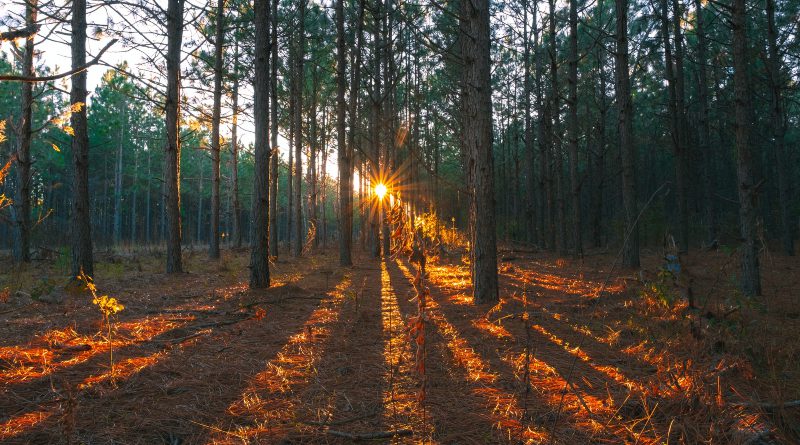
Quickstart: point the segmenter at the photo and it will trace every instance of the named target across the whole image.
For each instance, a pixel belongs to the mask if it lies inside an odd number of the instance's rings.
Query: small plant
[[[91,294],[93,298],[92,303],[96,306],[103,316],[104,322],[107,328],[108,335],[107,339],[109,346],[110,372],[112,379],[114,374],[113,355],[112,326],[111,317],[124,310],[124,306],[115,298],[104,295],[98,295],[96,287],[91,278],[82,271],[78,277],[78,280],[85,284],[86,288]]]

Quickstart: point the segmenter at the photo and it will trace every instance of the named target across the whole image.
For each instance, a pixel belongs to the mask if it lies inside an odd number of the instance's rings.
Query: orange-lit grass
[[[324,351],[325,343],[329,336],[332,326],[338,319],[342,303],[345,297],[345,291],[351,284],[351,277],[347,274],[343,279],[320,305],[308,318],[300,331],[292,335],[273,360],[268,361],[265,369],[254,376],[240,398],[231,404],[227,410],[230,415],[241,418],[250,418],[254,424],[249,426],[239,426],[233,431],[228,431],[216,426],[205,426],[214,431],[245,440],[246,438],[266,434],[278,437],[285,434],[292,425],[298,400],[294,397],[286,396],[313,377],[314,367]]]
[[[474,385],[474,393],[482,397],[488,406],[492,406],[492,420],[498,430],[505,436],[519,438],[529,443],[543,442],[549,436],[543,431],[530,426],[524,426],[520,419],[523,412],[517,396],[498,387],[499,375],[490,366],[469,344],[467,340],[463,338],[455,327],[449,322],[438,304],[433,298],[428,298],[428,315],[438,330],[447,341],[447,345],[457,365],[465,371],[467,377]],[[408,280],[413,280],[413,275],[403,262],[397,260],[396,264]]]
[[[571,384],[552,366],[536,356],[527,358],[529,383],[553,410],[559,407],[569,418],[569,424],[589,433],[593,436],[598,435],[628,436],[632,434],[628,425],[617,421],[615,415],[618,407],[614,407],[614,400],[610,396],[601,398],[579,390],[574,382],[577,376],[572,376]],[[566,342],[537,325],[533,325],[533,329],[567,352],[609,378],[624,384],[629,391],[640,388],[639,384],[628,379],[615,368],[595,365],[590,357],[580,348],[569,347]],[[505,328],[484,318],[473,321],[473,326],[485,335],[501,340],[514,340],[514,336]],[[500,358],[514,370],[517,376],[525,375],[526,355],[519,352],[508,352]],[[431,278],[437,285],[441,282],[448,282],[453,273],[443,278],[432,273]],[[649,443],[647,438],[641,436],[639,443]],[[401,270],[408,276],[406,267],[400,263]],[[432,306],[436,306],[436,302],[431,300]]]
[[[79,386],[79,390],[91,387],[108,380],[115,379],[126,379],[157,363],[166,353],[164,352],[158,352],[148,356],[128,358],[114,364],[113,376],[110,370],[100,374],[87,377],[83,381]]]
[[[26,346],[0,347],[0,361],[7,364],[0,371],[0,385],[16,384],[43,377],[53,373],[85,362],[96,355],[106,352],[112,346],[102,335],[79,335],[74,329],[68,328],[51,330],[39,336]],[[119,322],[115,324],[117,330],[121,335],[114,336],[113,345],[115,350],[152,339],[185,324],[183,321],[175,321],[173,317],[159,316],[135,321]],[[90,349],[70,352],[70,348],[85,346]],[[35,346],[38,342],[50,345],[58,345],[54,348],[50,347]]]
[[[4,440],[12,438],[26,431],[40,423],[46,420],[53,415],[54,411],[52,410],[40,410],[42,411],[29,412],[12,417],[4,422],[0,423],[0,440]]]
[[[407,428],[415,430],[417,437],[426,437],[432,434],[428,423],[424,417],[423,407],[418,400],[414,375],[413,363],[414,359],[411,351],[404,321],[399,308],[396,293],[392,286],[387,266],[385,261],[381,261],[381,316],[384,345],[383,353],[386,370],[384,374],[384,388],[382,398],[384,410],[383,415],[384,421],[391,431]],[[429,438],[425,443],[431,443]]]

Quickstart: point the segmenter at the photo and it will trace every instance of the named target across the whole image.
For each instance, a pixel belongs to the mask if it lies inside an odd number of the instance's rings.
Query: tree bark
[[[121,119],[119,123],[119,128],[117,144],[117,156],[115,169],[114,202],[113,229],[113,243],[118,246],[121,240],[122,206],[123,184],[123,156],[124,152],[123,148],[125,135],[125,130],[127,127],[127,103],[123,95],[119,110]],[[120,90],[120,97],[124,94]]]
[[[570,36],[570,53],[568,78],[569,88],[569,101],[568,127],[569,133],[568,150],[570,158],[570,176],[573,218],[573,239],[576,257],[583,256],[581,207],[580,196],[580,182],[578,176],[578,107],[577,86],[578,56],[578,44],[577,25],[578,21],[577,6],[577,0],[570,0],[569,18]]]
[[[766,0],[766,8],[768,23],[767,35],[768,43],[768,76],[771,93],[771,124],[776,163],[779,204],[781,216],[781,237],[784,253],[789,256],[794,256],[794,243],[792,225],[792,218],[790,206],[789,176],[787,158],[785,151],[785,135],[787,130],[785,116],[783,98],[784,81],[781,74],[782,63],[778,45],[778,34],[775,22],[775,0]]]
[[[345,100],[346,78],[345,33],[344,0],[336,0],[335,9],[335,14],[337,37],[337,60],[336,64],[337,98],[337,140],[339,179],[339,223],[340,227],[339,246],[339,262],[341,266],[352,266],[352,222],[353,218],[352,201],[353,188],[352,183],[351,147],[346,142],[346,104]],[[356,91],[351,89],[351,100],[355,100]]]
[[[560,254],[566,253],[566,222],[564,198],[564,182],[563,157],[561,149],[559,125],[560,121],[560,113],[558,69],[556,18],[555,0],[549,0],[549,48],[551,83],[550,97],[551,111],[551,151],[554,162],[553,166],[556,184],[554,189],[556,210],[555,219],[555,241],[556,251]]]
[[[639,254],[639,245],[636,172],[636,151],[633,141],[632,119],[633,115],[631,93],[629,69],[628,30],[628,0],[615,0],[616,20],[616,50],[615,55],[616,91],[618,110],[618,126],[620,150],[622,162],[623,204],[624,209],[625,231],[623,235],[623,265],[627,267],[638,268],[640,263]]]
[[[464,64],[462,89],[463,123],[463,141],[467,162],[467,168],[471,179],[470,214],[472,218],[472,238],[473,260],[471,265],[473,281],[473,300],[477,305],[499,301],[498,287],[494,190],[494,166],[492,140],[492,118],[490,56],[490,21],[489,0],[464,0],[462,4],[461,31],[461,51]]]
[[[214,81],[211,146],[212,169],[211,212],[211,224],[209,246],[209,259],[220,259],[220,149],[221,145],[220,136],[221,104],[223,67],[223,54],[225,31],[225,0],[217,0],[216,15],[216,32],[214,44],[215,48]]]
[[[181,147],[179,122],[180,118],[180,84],[181,74],[180,67],[183,30],[183,13],[185,0],[169,0],[167,14],[167,31],[168,45],[166,58],[167,70],[167,90],[165,108],[167,141],[165,147],[165,176],[166,196],[165,205],[167,224],[167,240],[166,273],[182,273],[181,234],[180,165],[180,153]]]
[[[72,140],[72,156],[74,172],[73,176],[72,219],[72,274],[75,278],[82,273],[93,277],[93,249],[92,244],[88,182],[89,159],[89,145],[87,129],[87,122],[86,99],[87,95],[86,80],[86,72],[82,71],[72,76],[71,81],[70,103],[72,108],[71,121],[71,126],[74,132]],[[86,52],[86,0],[73,0],[72,9],[71,51],[73,68],[85,66]]]
[[[14,261],[27,263],[31,261],[30,252],[31,218],[31,168],[32,164],[30,151],[32,139],[32,127],[33,83],[23,82],[21,86],[21,110],[18,146],[16,164],[17,185],[13,203],[14,207],[15,241],[12,249]],[[34,37],[26,39],[22,67],[23,76],[28,77],[34,76]],[[28,0],[26,4],[26,28],[37,29],[38,0]]]
[[[269,0],[254,0],[255,48],[254,110],[255,132],[255,157],[251,232],[250,288],[265,288],[270,286],[269,261],[269,174],[270,151],[269,136],[269,93],[270,89],[269,50],[270,4]]]
[[[712,247],[718,245],[718,222],[714,195],[716,188],[714,181],[714,162],[715,154],[710,141],[710,132],[707,64],[708,64],[705,22],[705,10],[702,4],[702,0],[694,0],[696,15],[697,55],[698,73],[697,81],[698,111],[698,151],[704,156],[703,168],[704,197],[706,209],[707,229],[707,244]]]
[[[748,85],[747,36],[746,22],[747,17],[745,0],[732,0],[731,21],[733,36],[733,55],[735,110],[735,145],[737,153],[737,173],[739,202],[740,234],[742,239],[741,252],[741,289],[746,296],[756,296],[761,294],[760,272],[756,242],[756,208],[755,204],[757,192],[753,177],[753,157],[751,149],[750,132],[752,115],[750,107],[750,93]]]
[[[525,158],[527,166],[526,187],[526,221],[525,225],[526,235],[526,241],[530,244],[537,243],[535,217],[536,193],[535,159],[533,133],[531,114],[531,106],[532,82],[530,70],[530,46],[528,26],[528,0],[523,0],[522,4],[523,10],[523,37],[524,79],[523,83],[524,124],[524,142]]]
[[[293,246],[293,254],[296,258],[301,256],[304,242],[302,218],[302,162],[301,158],[303,139],[302,141],[303,129],[302,121],[304,80],[305,20],[306,0],[299,0],[299,14],[297,46],[295,64],[295,75],[297,79],[297,87],[295,93],[294,121],[295,153],[294,198],[295,205],[294,212],[294,234],[296,241]]]
[[[234,70],[232,94],[232,113],[233,117],[230,146],[231,154],[231,190],[230,195],[232,211],[232,220],[233,224],[232,237],[233,245],[236,249],[241,247],[243,237],[241,219],[241,205],[239,197],[239,171],[238,166],[239,155],[238,132],[239,102],[239,67],[238,60],[239,56],[238,47],[238,42],[237,40],[235,45],[234,66]]]
[[[271,60],[270,69],[271,73],[270,96],[270,133],[272,150],[270,166],[270,180],[269,245],[269,254],[277,259],[278,253],[278,173],[279,152],[278,139],[278,106],[277,87],[279,56],[278,49],[278,36],[277,29],[278,15],[277,13],[279,0],[273,0],[271,6],[272,10],[271,21]]]

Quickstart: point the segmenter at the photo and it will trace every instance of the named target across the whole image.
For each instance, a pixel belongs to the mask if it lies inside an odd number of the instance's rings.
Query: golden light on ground
[[[385,366],[384,379],[384,389],[382,397],[383,409],[383,418],[390,430],[411,429],[415,431],[417,438],[426,437],[425,443],[433,443],[428,440],[433,433],[431,426],[424,417],[424,411],[418,399],[417,374],[414,368],[414,357],[408,339],[408,333],[405,322],[401,313],[396,292],[392,285],[386,262],[381,262],[381,324],[383,333],[384,349],[383,353]]]
[[[373,191],[379,200],[383,200],[383,199],[386,195],[388,191],[386,185],[382,183],[377,183],[379,184],[376,184]]]
[[[297,409],[302,403],[297,396],[286,398],[287,394],[292,394],[312,379],[317,363],[323,355],[333,324],[338,320],[345,292],[353,282],[348,274],[342,279],[305,321],[301,329],[291,336],[274,358],[267,363],[265,369],[254,376],[245,391],[227,408],[227,413],[235,418],[240,425],[233,430],[211,425],[201,425],[212,431],[225,435],[213,437],[211,443],[225,443],[232,438],[237,438],[244,442],[248,438],[266,435],[274,438],[284,436],[293,423],[297,414]]]
[[[527,444],[542,443],[549,439],[548,433],[534,425],[525,425],[522,418],[523,412],[520,401],[515,393],[503,389],[499,373],[492,369],[490,365],[470,344],[447,318],[436,300],[432,298],[427,300],[428,314],[430,320],[438,331],[444,338],[455,362],[465,375],[464,376],[474,385],[473,392],[482,398],[486,405],[493,407],[490,417],[497,430],[504,436],[520,438],[522,442]],[[414,279],[412,272],[403,262],[398,260],[395,264],[409,281]]]

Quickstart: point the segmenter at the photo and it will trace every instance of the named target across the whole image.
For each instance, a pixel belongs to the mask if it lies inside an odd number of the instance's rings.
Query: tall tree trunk
[[[686,157],[683,133],[685,123],[683,117],[683,101],[680,97],[683,93],[683,82],[677,79],[683,77],[682,46],[679,31],[680,27],[676,25],[675,43],[676,55],[673,59],[670,30],[669,6],[670,0],[661,0],[661,29],[665,58],[665,77],[668,83],[669,98],[668,103],[669,125],[672,145],[675,162],[677,226],[676,231],[678,248],[680,252],[686,252],[688,248],[688,215],[685,170]],[[675,20],[679,20],[679,10],[674,15]],[[677,7],[677,2],[673,2],[673,6]],[[677,57],[680,51],[681,56]]]
[[[308,203],[309,227],[314,227],[314,234],[310,244],[315,251],[318,247],[319,235],[318,205],[317,158],[318,147],[319,141],[318,134],[318,124],[317,109],[319,82],[317,67],[314,66],[312,72],[312,89],[309,114],[309,141],[308,182],[309,186]]]
[[[230,194],[232,213],[233,230],[232,237],[233,245],[236,249],[241,247],[243,238],[241,218],[241,206],[239,196],[239,172],[238,168],[239,152],[238,135],[239,99],[239,84],[238,39],[235,44],[234,69],[232,96],[232,113],[233,117],[230,146],[231,154],[231,174],[230,178],[231,184]]]
[[[137,188],[138,170],[138,153],[134,146],[133,152],[134,162],[134,173],[131,188],[131,195],[132,195],[130,211],[130,221],[131,225],[130,230],[130,241],[132,246],[135,246],[137,239],[137,231],[138,227],[137,220],[137,198],[138,192]]]
[[[196,222],[196,234],[195,241],[199,243],[202,242],[203,234],[203,203],[204,181],[204,167],[201,159],[199,166],[200,171],[200,175],[198,181],[198,194],[197,192],[198,199]],[[194,245],[194,242],[189,244]]]
[[[709,103],[708,95],[707,46],[705,23],[705,11],[702,0],[694,0],[696,16],[697,53],[698,75],[697,81],[698,111],[698,150],[704,157],[703,168],[703,177],[707,225],[707,242],[709,246],[718,246],[718,227],[715,195],[716,189],[714,178],[714,161],[715,155],[713,147],[710,143]]]
[[[372,113],[370,117],[372,138],[372,152],[369,161],[369,176],[370,188],[374,188],[380,176],[379,162],[380,162],[382,135],[381,128],[383,124],[382,108],[381,67],[381,59],[382,39],[381,0],[376,0],[373,10],[373,41],[374,45],[373,56]],[[384,203],[380,202],[377,211],[373,211],[371,205],[369,210],[370,230],[370,245],[373,257],[378,258],[381,253],[380,235],[379,228],[382,215],[380,211]],[[370,196],[370,200],[374,197]]]
[[[225,28],[225,0],[218,0],[216,11],[215,59],[214,70],[214,81],[211,146],[212,169],[211,212],[211,224],[209,246],[209,259],[219,259],[220,253],[220,132],[223,60],[223,55]]]
[[[490,13],[488,0],[462,1],[461,34],[461,52],[464,64],[462,89],[463,139],[469,175],[471,179],[470,214],[472,218],[472,237],[473,260],[471,264],[473,281],[473,298],[476,305],[498,301],[498,288],[494,186],[494,166],[492,140],[492,119],[490,53]]]
[[[270,0],[254,0],[255,44],[254,114],[255,126],[255,158],[252,206],[250,278],[249,282],[250,288],[265,288],[270,286],[269,261],[269,166],[270,159],[269,122],[269,99],[270,83],[269,60],[270,19]]]
[[[690,240],[689,227],[688,194],[688,163],[690,158],[689,154],[688,133],[688,120],[686,115],[684,66],[682,24],[683,19],[682,6],[683,0],[672,0],[673,10],[673,27],[675,47],[675,64],[674,69],[675,89],[676,137],[677,142],[676,171],[676,188],[678,203],[678,219],[679,223],[678,234],[678,244],[680,252],[688,252]]]
[[[607,109],[606,98],[607,85],[605,71],[605,50],[601,48],[596,50],[597,69],[599,76],[599,86],[598,90],[599,96],[598,102],[599,108],[599,114],[596,131],[597,139],[597,152],[593,165],[593,185],[591,195],[591,223],[592,243],[594,247],[602,247],[602,234],[603,192],[605,181],[606,128],[607,122]],[[601,10],[600,5],[597,9]]]
[[[737,169],[739,204],[740,234],[743,242],[741,248],[741,285],[743,293],[748,296],[761,295],[761,289],[758,250],[756,244],[756,198],[757,192],[753,174],[753,157],[751,149],[750,132],[752,117],[750,106],[750,95],[747,70],[748,64],[747,55],[746,0],[732,0],[731,23],[733,30],[733,56],[735,108],[735,143],[737,154]]]
[[[639,267],[639,245],[636,173],[636,151],[633,141],[633,134],[632,120],[633,116],[629,68],[628,31],[628,0],[615,0],[616,20],[616,50],[615,54],[616,92],[618,108],[618,127],[620,151],[622,161],[623,205],[624,209],[625,231],[623,235],[623,266],[634,268]]]
[[[165,178],[166,196],[165,205],[167,224],[167,240],[166,273],[182,273],[181,234],[180,167],[180,85],[181,73],[180,68],[183,27],[183,13],[185,0],[169,0],[167,14],[167,31],[168,45],[166,57],[167,71],[167,90],[165,107],[166,117],[166,129],[167,141],[165,147]]]
[[[790,207],[789,175],[785,147],[786,124],[784,111],[783,96],[784,81],[781,72],[782,63],[778,45],[778,34],[775,22],[775,0],[766,0],[766,9],[768,21],[767,35],[768,39],[768,76],[771,93],[771,123],[776,162],[778,193],[780,203],[781,221],[781,236],[784,253],[790,256],[794,256],[794,243],[792,225],[792,217]]]
[[[578,58],[577,11],[577,0],[570,0],[569,18],[570,36],[570,54],[568,79],[569,83],[569,104],[568,125],[569,135],[568,148],[570,159],[570,177],[573,215],[573,238],[576,257],[581,257],[583,253],[582,238],[582,226],[580,192],[580,184],[578,176],[578,108],[577,85]]]
[[[92,245],[88,181],[89,159],[89,146],[88,142],[86,100],[87,95],[86,80],[86,72],[82,71],[71,77],[70,103],[72,108],[71,121],[71,126],[74,132],[72,140],[73,175],[72,220],[72,277],[78,276],[81,272],[93,277],[93,249]],[[78,69],[86,64],[86,0],[73,0],[72,7],[72,24],[71,37],[72,69]]]
[[[32,163],[30,151],[32,139],[32,125],[33,83],[21,82],[21,120],[19,130],[19,139],[16,162],[17,166],[16,171],[17,176],[16,193],[14,197],[14,213],[15,235],[14,245],[12,250],[14,262],[31,262],[30,251],[31,219],[31,167]],[[34,76],[34,38],[28,38],[25,42],[25,50],[22,62],[22,70],[23,76],[30,77]],[[26,5],[25,21],[28,28],[36,25],[38,13],[38,0],[27,0]]]
[[[523,10],[523,39],[524,51],[523,55],[524,83],[523,89],[524,116],[524,142],[525,158],[527,166],[526,187],[526,222],[525,228],[526,240],[529,244],[533,244],[537,243],[535,218],[536,192],[535,159],[531,110],[532,80],[530,70],[530,41],[528,27],[528,0],[523,0],[522,4]]]
[[[336,0],[335,9],[335,15],[337,35],[337,59],[336,63],[337,99],[337,140],[339,179],[339,204],[340,208],[339,217],[340,232],[339,247],[339,261],[341,266],[352,266],[352,198],[351,157],[348,145],[346,143],[346,104],[345,100],[346,82],[346,72],[344,0]],[[356,93],[351,89],[351,101]]]
[[[272,10],[271,19],[271,59],[270,70],[271,74],[270,93],[270,132],[272,152],[270,167],[270,181],[269,244],[269,254],[277,259],[278,253],[278,167],[279,159],[278,132],[278,106],[277,87],[279,56],[278,49],[278,36],[277,29],[278,15],[277,13],[279,0],[273,0],[271,6]]]
[[[152,209],[151,208],[152,183],[151,168],[151,164],[152,152],[149,146],[147,146],[147,173],[146,200],[145,233],[145,241],[147,245],[150,245],[152,241],[151,220]]]
[[[557,253],[565,253],[567,244],[566,235],[566,221],[564,199],[564,182],[563,159],[559,134],[560,112],[557,44],[555,0],[549,0],[549,47],[551,82],[550,98],[552,118],[551,135],[551,148],[554,162],[553,166],[556,184],[554,192],[555,196],[556,215],[555,228],[557,232],[555,236],[555,244]]]
[[[123,162],[125,130],[127,127],[127,102],[124,97],[122,100],[120,112],[121,119],[118,133],[117,148],[117,156],[115,170],[114,203],[113,228],[113,244],[118,245],[121,241],[122,207],[123,183]]]
[[[295,76],[297,80],[297,87],[295,93],[294,126],[295,133],[294,135],[295,141],[294,145],[295,155],[294,197],[295,206],[294,211],[294,224],[296,242],[293,246],[293,255],[297,257],[301,256],[304,242],[302,218],[302,162],[301,158],[303,139],[302,141],[303,129],[302,121],[304,80],[305,20],[306,0],[299,0],[299,16],[297,46],[295,64]]]

